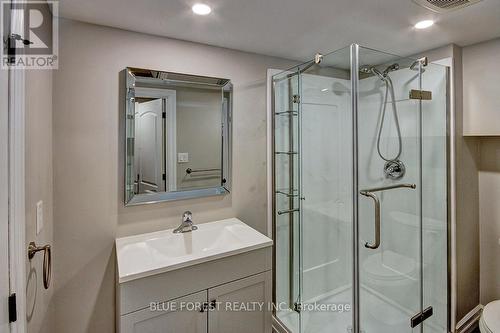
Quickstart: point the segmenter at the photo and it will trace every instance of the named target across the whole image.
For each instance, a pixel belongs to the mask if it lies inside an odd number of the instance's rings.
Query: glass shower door
[[[422,311],[422,206],[421,199],[422,177],[422,140],[421,136],[422,126],[420,100],[410,98],[410,91],[420,92],[420,64],[408,59],[401,58],[369,49],[359,48],[358,110],[357,115],[357,192],[359,237],[358,241],[359,303],[359,332],[374,333],[396,332],[401,333],[420,332],[422,326],[410,319]]]
[[[340,332],[347,332],[352,325],[352,184],[352,113],[351,109],[350,52],[348,47],[323,56],[321,63],[313,65],[301,73],[300,108],[299,120],[300,128],[300,154],[301,188],[300,212],[301,216],[301,292],[302,306],[300,310],[301,326],[301,333]]]

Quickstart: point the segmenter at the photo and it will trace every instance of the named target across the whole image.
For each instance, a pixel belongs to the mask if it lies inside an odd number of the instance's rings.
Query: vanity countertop
[[[273,242],[270,238],[250,227],[237,218],[232,218],[208,223],[196,224],[198,229],[192,232],[174,234],[172,229],[120,238],[116,238],[116,247],[118,271],[118,282],[122,283],[145,277],[162,273],[238,254],[271,246]]]

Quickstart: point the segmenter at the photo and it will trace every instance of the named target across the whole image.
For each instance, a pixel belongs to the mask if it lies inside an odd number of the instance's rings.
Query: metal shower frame
[[[352,215],[353,219],[352,232],[353,241],[352,246],[353,261],[352,274],[353,289],[352,296],[352,323],[353,333],[360,333],[360,304],[359,239],[359,230],[358,177],[358,139],[357,134],[359,105],[358,107],[359,55],[360,44],[350,44],[350,69],[352,124],[353,128],[352,134],[353,154],[353,190],[353,208]],[[448,66],[446,73],[447,90],[446,113],[446,160],[447,182],[447,267],[447,301],[447,330],[451,333],[451,237],[451,211],[450,202],[452,198],[452,180],[451,176],[452,158],[451,126],[453,120],[450,107],[450,71]],[[271,144],[272,168],[272,179],[273,191],[276,189],[276,172],[275,168],[276,162],[275,139],[275,81],[272,77],[271,102],[272,111],[271,122],[272,135]],[[289,214],[291,227],[294,223],[294,213],[299,209],[294,207],[293,196],[289,197],[289,210],[276,212],[276,195],[272,192],[272,230],[273,238],[276,239],[276,215]],[[281,79],[288,79],[301,73],[323,60],[323,56],[318,53],[313,60],[294,67],[295,71]],[[409,68],[416,70],[421,74],[425,71],[424,67],[428,65],[427,57],[416,59]],[[290,254],[289,274],[290,282],[290,305],[294,302],[292,289],[294,288],[293,273],[293,265],[295,258]],[[273,302],[276,303],[276,242],[273,248]],[[420,277],[421,291],[420,309],[425,313],[423,306],[423,276]],[[289,178],[294,180],[294,165],[289,163]],[[274,320],[283,327],[287,327],[276,316],[276,309],[273,308]],[[293,228],[290,228],[290,249],[295,239]],[[420,182],[419,187],[421,187],[422,177],[422,168],[420,168]],[[418,110],[422,110],[421,103],[424,98],[420,98]],[[420,257],[423,258],[423,247],[420,245]],[[422,85],[422,77],[420,74],[419,82],[420,90]],[[423,231],[420,227],[420,239],[423,240]],[[420,157],[422,153],[422,143],[420,143]],[[422,223],[422,214],[420,213],[420,223]],[[292,136],[289,141],[294,142]],[[422,201],[422,194],[418,200]],[[422,115],[420,111],[420,124]],[[292,113],[288,117],[293,118]],[[293,126],[291,120],[289,126]],[[423,324],[420,329],[423,331]],[[419,273],[422,274],[422,268]]]

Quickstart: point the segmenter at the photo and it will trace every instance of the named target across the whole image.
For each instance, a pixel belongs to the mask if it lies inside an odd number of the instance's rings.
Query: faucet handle
[[[190,232],[198,229],[197,227],[193,225],[192,217],[192,213],[189,211],[185,211],[182,216],[182,222],[180,226],[174,230],[173,229],[173,233],[181,233]]]
[[[183,213],[182,220],[183,222],[187,222],[188,221],[192,222],[192,213],[190,211],[186,211]]]

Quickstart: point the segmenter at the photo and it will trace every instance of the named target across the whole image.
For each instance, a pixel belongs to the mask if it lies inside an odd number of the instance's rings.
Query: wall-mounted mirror
[[[125,73],[126,79],[125,94],[126,149],[125,172],[125,205],[132,205],[225,194],[229,192],[231,180],[231,143],[232,83],[227,79],[191,75],[134,68],[126,68]]]

